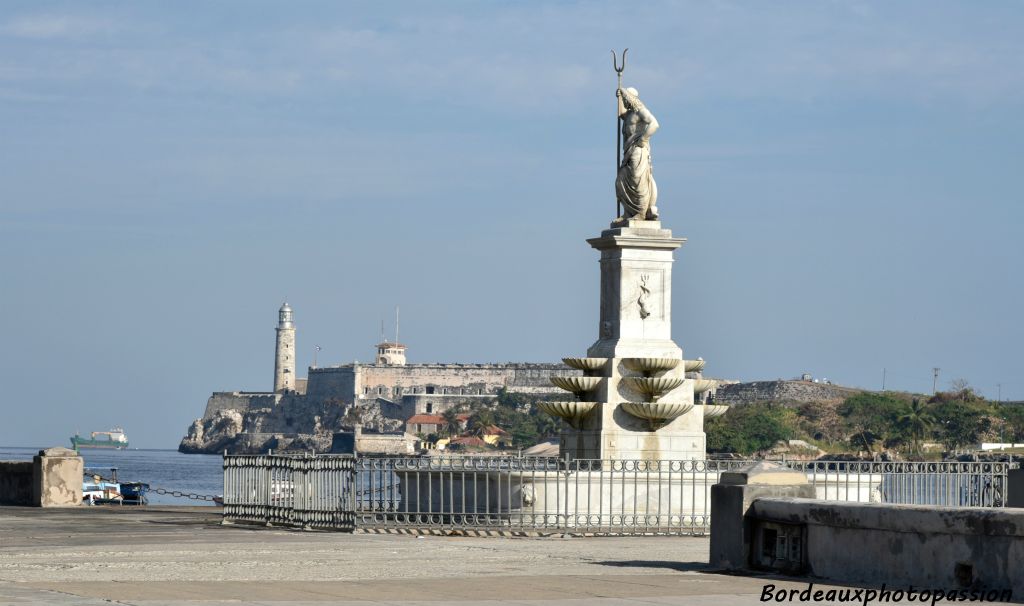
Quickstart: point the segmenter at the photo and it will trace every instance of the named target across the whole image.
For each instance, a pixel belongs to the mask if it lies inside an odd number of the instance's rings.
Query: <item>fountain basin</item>
[[[540,401],[536,403],[539,410],[553,416],[559,417],[565,420],[573,428],[578,429],[583,418],[600,404],[596,402],[564,401]]]
[[[698,372],[703,370],[705,366],[705,361],[701,357],[696,360],[684,360],[684,372]]]
[[[621,404],[622,408],[629,414],[635,417],[647,420],[651,423],[652,427],[656,427],[664,424],[690,411],[695,406],[691,403],[633,402],[626,402]]]
[[[551,383],[555,386],[578,395],[594,390],[603,378],[599,377],[572,376],[554,376],[550,377]]]
[[[562,359],[563,363],[572,368],[585,371],[595,371],[603,368],[607,362],[608,358],[587,358],[567,357]]]
[[[713,418],[722,416],[728,411],[729,407],[728,405],[716,404],[703,405],[705,419]]]
[[[624,358],[623,363],[627,369],[637,372],[644,373],[647,377],[651,374],[671,370],[680,364],[681,360],[672,358]]]
[[[699,394],[709,390],[715,388],[717,384],[717,381],[709,379],[694,379],[694,393]]]
[[[623,380],[626,384],[653,400],[656,400],[665,394],[683,384],[684,379],[681,377],[624,377]]]

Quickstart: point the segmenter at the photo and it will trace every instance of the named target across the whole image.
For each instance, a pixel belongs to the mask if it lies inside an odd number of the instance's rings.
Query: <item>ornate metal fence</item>
[[[827,461],[785,462],[788,467],[807,472],[809,482],[816,486],[818,499],[944,506],[1002,507],[1005,503],[1008,470],[1017,465],[1004,462],[889,462]]]
[[[746,465],[749,461],[697,461],[563,460],[555,458],[467,456],[439,457],[264,456],[225,456],[224,519],[315,528],[351,529],[460,530],[584,534],[703,534],[710,528],[710,488],[723,472]],[[829,462],[787,462],[783,463],[806,474],[820,499],[933,505],[1002,507],[1006,491],[1007,463]]]
[[[355,458],[348,456],[323,456],[242,455],[224,457],[224,520],[250,522],[309,528],[321,528],[348,531],[354,530],[355,492]]]
[[[468,457],[386,458],[360,458],[357,462],[360,492],[357,498],[356,521],[360,528],[451,529],[584,534],[692,534],[709,528],[710,486],[716,483],[721,472],[741,466],[743,461],[700,461],[562,460],[555,458]]]

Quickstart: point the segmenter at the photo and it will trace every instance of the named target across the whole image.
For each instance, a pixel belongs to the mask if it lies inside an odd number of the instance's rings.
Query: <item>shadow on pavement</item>
[[[708,562],[655,561],[649,560],[625,560],[623,561],[597,561],[592,563],[599,565],[626,568],[646,568],[667,569],[679,571],[687,571],[708,570]]]

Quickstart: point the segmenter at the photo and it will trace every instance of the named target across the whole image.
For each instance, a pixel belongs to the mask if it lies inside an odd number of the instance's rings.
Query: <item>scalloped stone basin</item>
[[[601,377],[569,376],[552,376],[549,381],[557,387],[575,394],[579,394],[591,391],[596,388],[602,379]]]
[[[714,388],[718,382],[710,379],[694,379],[694,393],[699,394]]]
[[[623,364],[630,370],[647,374],[661,372],[673,369],[682,361],[680,359],[666,358],[623,358]]]
[[[706,419],[718,417],[722,416],[728,411],[729,407],[728,405],[716,404],[704,405],[704,418]]]
[[[690,411],[695,406],[691,403],[633,402],[625,402],[620,405],[626,412],[635,417],[647,420],[653,425],[661,425]]]
[[[592,410],[598,406],[598,402],[560,401],[538,401],[536,404],[538,409],[546,413],[566,420],[573,428],[578,429],[582,418],[589,414]]]
[[[684,379],[681,377],[623,377],[626,384],[641,392],[649,398],[656,400],[668,392],[682,385]]]
[[[608,358],[585,358],[567,357],[562,359],[563,363],[572,368],[585,371],[595,371],[603,368],[607,362]]]
[[[696,360],[684,360],[684,372],[696,372],[701,371],[704,369],[706,362],[701,357]]]

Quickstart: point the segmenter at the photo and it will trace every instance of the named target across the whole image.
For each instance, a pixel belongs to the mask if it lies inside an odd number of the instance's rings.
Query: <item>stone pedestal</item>
[[[652,399],[634,389],[626,378],[643,375],[626,367],[624,358],[664,358],[681,360],[675,368],[658,373],[659,377],[684,379],[682,384],[659,398],[662,403],[694,404],[694,380],[686,379],[681,349],[671,338],[671,298],[673,251],[681,247],[685,239],[673,237],[670,230],[662,228],[659,221],[634,221],[604,230],[600,237],[588,240],[589,245],[600,251],[601,284],[599,338],[587,351],[588,357],[608,359],[603,367],[589,374],[605,378],[588,397],[600,403],[597,409],[579,421],[578,428],[566,431],[561,437],[560,450],[562,456],[572,459],[605,459],[684,460],[705,458],[705,436],[703,430],[703,409],[700,405],[660,426],[628,413],[621,405],[630,402],[644,402]]]
[[[683,245],[685,239],[672,237],[671,230],[662,229],[659,221],[629,221],[626,226],[604,230],[600,237],[587,240],[589,244],[600,252],[601,281],[599,338],[587,351],[589,357],[649,357],[682,358],[682,349],[671,340],[671,273],[674,251]]]

